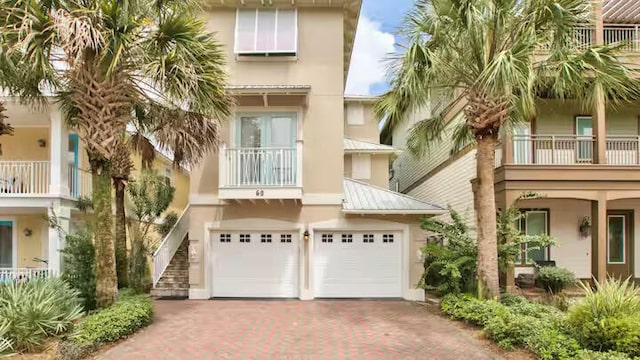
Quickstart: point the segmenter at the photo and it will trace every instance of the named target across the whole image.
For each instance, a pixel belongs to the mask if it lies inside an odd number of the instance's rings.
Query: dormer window
[[[294,56],[297,52],[297,11],[293,9],[237,9],[234,52],[238,55],[249,56]]]

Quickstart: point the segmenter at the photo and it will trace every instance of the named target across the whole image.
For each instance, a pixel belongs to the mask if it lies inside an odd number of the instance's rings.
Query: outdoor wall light
[[[42,148],[46,147],[46,140],[44,139],[38,139],[37,142],[39,146],[40,147]]]
[[[31,236],[32,234],[32,230],[28,228],[26,228],[23,230],[23,234],[27,237]]]
[[[303,239],[306,241],[310,240],[309,239],[309,235],[310,235],[308,230],[305,230],[303,234]]]
[[[581,236],[586,238],[587,237],[591,234],[591,229],[592,227],[590,223],[589,217],[586,216],[582,218],[582,219],[579,226],[579,231]]]

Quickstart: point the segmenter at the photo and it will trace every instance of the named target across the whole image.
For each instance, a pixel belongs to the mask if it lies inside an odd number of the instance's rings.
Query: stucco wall
[[[49,160],[50,154],[50,136],[48,127],[17,127],[14,131],[14,135],[4,135],[0,137],[0,143],[2,151],[0,155],[0,160],[5,161],[19,160],[26,161],[45,161]],[[40,147],[38,143],[38,139],[44,139],[46,143],[45,147]]]
[[[379,143],[379,132],[378,125],[379,121],[373,112],[373,103],[369,102],[345,102],[345,114],[344,129],[345,137],[370,142],[375,143]],[[361,107],[363,112],[364,122],[362,125],[350,125],[348,117],[350,107]]]

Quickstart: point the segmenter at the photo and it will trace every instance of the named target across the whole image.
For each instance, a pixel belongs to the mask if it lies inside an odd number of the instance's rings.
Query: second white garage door
[[[242,297],[289,298],[298,297],[298,237],[296,233],[269,232],[212,232],[213,267],[212,288],[214,297]]]
[[[401,237],[399,232],[321,232],[315,234],[314,273],[314,297],[337,298],[402,297],[401,278],[402,259],[401,250]]]

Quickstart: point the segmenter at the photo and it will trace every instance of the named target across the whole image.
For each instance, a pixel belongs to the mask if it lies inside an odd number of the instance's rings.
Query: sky
[[[359,20],[345,93],[349,95],[379,95],[387,89],[386,76],[386,67],[384,60],[395,50],[396,40],[395,33],[400,26],[403,17],[413,4],[413,0],[364,0]]]

